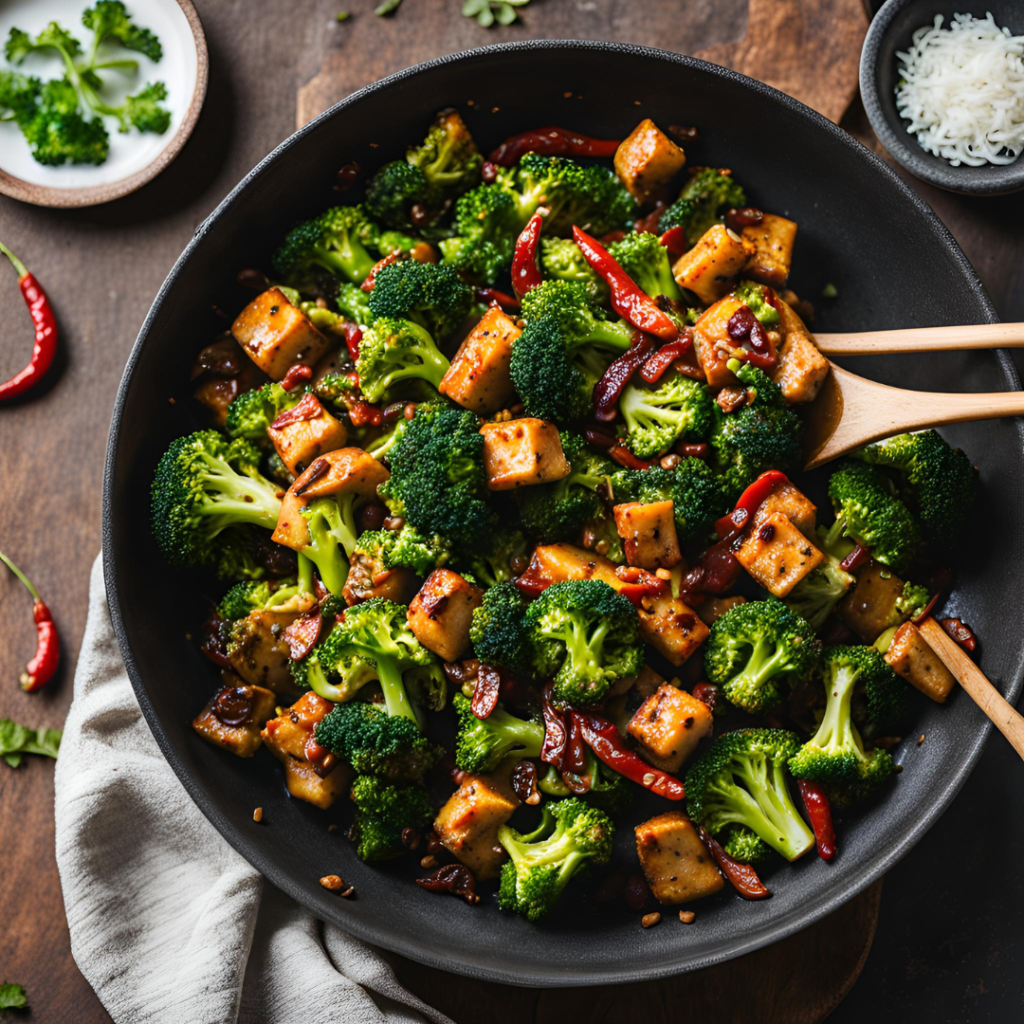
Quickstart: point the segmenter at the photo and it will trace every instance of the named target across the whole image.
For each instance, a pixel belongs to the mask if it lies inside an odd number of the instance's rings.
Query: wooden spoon
[[[1006,347],[1024,347],[1024,323],[998,323],[966,326],[952,326],[841,334],[816,334],[815,339],[821,352],[828,356],[845,356],[891,354],[929,351],[976,350]]]
[[[996,727],[1008,740],[1019,755],[1024,759],[1024,717],[1011,706],[975,664],[935,620],[930,617],[916,624],[924,638],[964,689]]]

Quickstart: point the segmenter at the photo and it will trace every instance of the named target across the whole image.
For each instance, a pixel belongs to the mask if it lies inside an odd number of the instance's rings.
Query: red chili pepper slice
[[[313,372],[309,366],[300,363],[296,363],[291,366],[281,381],[282,388],[286,391],[291,391],[299,385],[308,381],[312,378]]]
[[[685,355],[693,347],[692,333],[681,337],[675,341],[664,345],[645,361],[639,371],[640,377],[647,383],[656,383],[671,366],[675,360]]]
[[[550,693],[553,685],[549,683],[545,690],[542,707],[545,729],[545,733],[540,755],[540,760],[545,763],[551,764],[561,771],[568,737],[568,731],[564,716],[553,705],[550,700]]]
[[[520,299],[543,282],[537,261],[537,252],[544,218],[539,214],[534,214],[518,238],[515,246],[511,272],[512,285],[516,294]]]
[[[322,413],[323,407],[314,394],[306,394],[301,401],[291,408],[281,413],[270,425],[272,429],[279,430],[292,423],[314,419]]]
[[[819,856],[829,862],[836,856],[837,846],[829,799],[822,786],[817,782],[801,779],[797,784],[814,833]]]
[[[729,535],[708,548],[700,558],[695,566],[684,576],[681,589],[690,595],[703,594],[717,595],[725,593],[735,585],[742,572],[742,568],[735,556],[732,547],[736,539],[734,535]]]
[[[490,154],[489,161],[502,167],[512,167],[525,153],[532,152],[544,155],[556,155],[602,157],[613,157],[621,141],[598,139],[555,126],[548,126],[510,136]]]
[[[58,633],[50,611],[29,579],[7,556],[0,552],[0,559],[25,586],[34,600],[33,617],[36,628],[37,644],[35,654],[20,677],[20,685],[25,692],[33,692],[45,686],[52,678],[59,664],[60,650]]]
[[[716,522],[716,531],[720,537],[724,537],[751,522],[762,504],[770,497],[776,487],[789,482],[788,478],[782,471],[770,470],[758,476],[742,493],[737,501],[733,512]],[[736,513],[743,511],[745,516],[737,517]]]
[[[643,292],[600,243],[593,237],[574,226],[573,237],[588,263],[596,273],[604,279],[609,286],[612,306],[619,315],[640,330],[655,335],[664,341],[673,342],[679,335],[677,324],[658,307],[657,303]]]
[[[614,723],[593,713],[580,714],[583,738],[598,758],[614,770],[658,795],[673,801],[683,800],[685,794],[683,784],[676,778],[650,765],[629,749]]]
[[[403,253],[396,251],[390,253],[377,262],[372,268],[360,286],[363,291],[367,293],[371,293],[375,285],[375,279],[377,274],[385,267],[403,258]]]
[[[570,711],[568,715],[568,733],[561,768],[563,776],[570,775],[576,776],[577,780],[583,776],[587,766],[586,745],[584,741],[582,715],[576,711]],[[577,781],[567,783],[574,792],[585,792],[590,788],[588,779],[587,785],[583,786]]]
[[[490,306],[494,306],[506,310],[518,310],[522,307],[520,300],[514,296],[494,288],[485,287],[476,289],[476,296],[478,300]]]
[[[661,235],[659,239],[660,243],[668,249],[670,256],[675,257],[681,256],[687,252],[689,248],[686,237],[685,230],[680,224],[669,229]]]
[[[709,850],[723,874],[741,896],[753,900],[766,898],[772,894],[761,881],[752,865],[740,863],[726,853],[721,845],[703,826],[699,826],[700,837]]]
[[[35,330],[34,348],[29,363],[20,371],[8,380],[0,384],[0,401],[20,395],[36,385],[46,373],[54,359],[58,338],[56,320],[47,296],[35,277],[14,254],[1,243],[0,250],[8,259],[18,275],[19,287],[30,314]]]
[[[594,388],[593,401],[596,419],[605,422],[612,422],[617,416],[617,404],[622,392],[634,374],[654,351],[656,343],[649,335],[638,332],[634,338],[629,349],[618,357],[611,363]]]
[[[869,550],[857,543],[850,553],[841,561],[840,565],[843,570],[850,573],[854,572],[868,562],[871,556]]]
[[[661,216],[664,211],[666,205],[664,201],[658,200],[653,210],[644,216],[637,219],[634,224],[634,232],[638,234],[650,233],[651,234],[658,234],[658,227]]]
[[[290,660],[297,661],[303,659],[315,645],[318,639],[322,626],[322,616],[318,610],[313,613],[301,616],[295,620],[281,632],[281,637],[288,646]]]
[[[357,324],[346,322],[344,326],[346,345],[349,355],[353,362],[358,361],[359,351],[359,345],[362,339],[362,330]]]
[[[480,663],[471,703],[471,710],[478,719],[485,719],[494,711],[497,705],[500,692],[501,676],[499,670],[492,666]]]
[[[607,454],[612,460],[626,468],[633,469],[648,469],[652,464],[652,462],[641,459],[633,454],[630,450],[617,441],[608,451]]]

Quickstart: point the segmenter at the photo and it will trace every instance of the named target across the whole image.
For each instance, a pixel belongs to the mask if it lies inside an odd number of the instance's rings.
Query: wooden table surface
[[[0,714],[34,726],[60,726],[70,702],[75,655],[83,633],[89,568],[100,547],[100,493],[104,448],[114,396],[127,355],[157,288],[197,226],[247,170],[295,128],[297,90],[314,77],[328,56],[352,70],[351,87],[422,59],[476,45],[525,36],[605,38],[657,45],[686,52],[744,37],[746,0],[647,0],[536,0],[526,13],[527,25],[488,33],[459,15],[460,0],[408,0],[394,20],[374,19],[369,0],[350,4],[356,18],[342,26],[333,21],[340,0],[312,0],[292,5],[286,17],[274,0],[198,0],[212,58],[208,100],[195,134],[170,170],[138,193],[105,207],[67,212],[30,207],[0,197],[0,238],[24,258],[52,294],[62,329],[60,364],[44,392],[0,411],[0,547],[15,554],[54,608],[65,646],[65,660],[56,682],[39,694],[23,695],[15,681],[34,643],[26,596],[11,578],[0,577],[0,603],[7,631],[0,657]],[[33,757],[18,771],[0,770],[0,977],[25,984],[31,995],[33,1021],[84,1024],[110,1020],[72,960],[53,852],[52,764]],[[951,962],[931,968],[944,932],[907,930],[902,915],[915,907],[887,885],[878,945],[889,927],[901,963],[869,963],[848,1004],[901,979],[921,982],[923,1000],[945,979],[953,984],[942,1004],[946,1019],[1008,1019],[986,1015],[994,997],[1013,988],[1010,968],[1021,947],[993,950],[1008,911],[1020,906],[1020,865],[1004,887],[958,908],[979,915],[965,951],[963,921],[948,940]],[[1024,197],[976,200],[945,193],[911,181],[956,235],[1004,319],[1024,319]],[[0,274],[0,303],[5,312],[0,349],[0,380],[21,367],[31,339],[13,274]],[[955,821],[990,796],[995,774],[1013,763],[990,747],[967,789],[936,831],[956,836]],[[942,855],[929,836],[898,870],[906,881],[920,880]],[[564,1018],[567,1000],[551,997],[530,1002],[533,1020]],[[1007,791],[995,806],[1012,821],[1024,820],[1024,800]],[[843,125],[872,145],[873,141],[856,102]],[[606,1020],[611,1003],[590,1002],[581,1019]],[[647,1012],[657,1020],[676,1016],[670,1005],[652,1004]],[[486,1015],[496,1022],[512,1016],[493,1004]],[[1005,856],[999,864],[1008,874],[1015,868]]]

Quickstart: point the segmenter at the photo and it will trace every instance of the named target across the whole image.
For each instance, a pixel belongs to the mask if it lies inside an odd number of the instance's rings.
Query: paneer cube
[[[281,761],[291,758],[305,760],[307,746],[317,725],[334,705],[310,690],[290,707],[279,711],[277,716],[267,721],[262,731],[262,737],[269,750]]]
[[[473,610],[482,602],[483,591],[466,580],[456,572],[440,567],[432,572],[410,604],[408,611],[408,624],[413,633],[422,644],[447,662],[456,661],[466,653],[470,645],[469,632]]]
[[[616,574],[616,565],[610,560],[585,549],[564,543],[557,543],[535,547],[527,575],[550,583],[584,579],[598,579],[607,583],[617,590],[621,589],[623,583]]]
[[[506,855],[497,838],[498,828],[507,822],[520,803],[507,778],[497,773],[467,776],[458,789],[440,809],[434,823],[434,828],[442,845],[472,870],[478,880],[497,878]]]
[[[532,418],[524,418],[505,422],[485,424],[481,429],[484,440],[484,462],[490,490],[499,491],[557,481],[568,475],[572,469],[563,452],[558,428],[548,421]]]
[[[232,325],[232,334],[252,360],[273,380],[280,381],[291,367],[297,363],[312,366],[325,355],[335,343],[319,332],[306,315],[289,301],[279,288],[271,288],[261,294],[242,311]]]
[[[284,764],[286,788],[291,797],[302,800],[324,810],[328,809],[337,799],[348,792],[354,774],[350,766],[343,762],[338,762],[323,775],[316,765],[307,761],[288,759]]]
[[[264,687],[244,683],[226,671],[223,676],[226,684],[206,705],[193,721],[193,729],[204,739],[239,757],[252,757],[261,744],[261,731],[267,721],[274,715],[275,695]]]
[[[714,894],[723,888],[725,883],[712,857],[689,818],[682,811],[669,811],[647,821],[636,827],[635,831],[638,854],[644,874],[656,899],[663,904],[672,905],[691,901]]]
[[[784,515],[778,512],[770,514],[763,523],[750,529],[741,546],[735,553],[736,558],[752,578],[776,597],[782,598],[788,595],[796,585],[824,560],[824,554]]]
[[[673,274],[680,287],[692,291],[706,304],[710,305],[723,296],[731,289],[734,280],[756,250],[753,242],[743,238],[721,224],[715,224],[705,232],[692,248],[678,259],[673,267]]]
[[[674,666],[682,665],[707,638],[711,632],[694,610],[681,599],[672,596],[671,590],[666,589],[664,593],[643,598],[638,613],[640,638],[653,646]]]
[[[779,298],[780,319],[779,330],[784,339],[778,349],[778,361],[770,376],[779,387],[786,401],[795,404],[807,403],[814,400],[830,370],[830,363],[818,349],[811,334],[793,309]]]
[[[811,540],[816,540],[816,505],[788,480],[782,483],[777,483],[769,495],[757,509],[753,522],[753,528],[760,527],[773,513],[781,513],[802,533]]]
[[[407,605],[419,589],[419,581],[413,569],[406,567],[388,569],[358,548],[353,555],[342,595],[349,606],[375,598],[381,598]]]
[[[938,703],[944,703],[956,682],[955,678],[926,640],[914,623],[906,622],[897,630],[884,657],[895,672],[904,678],[926,696]]]
[[[709,706],[681,689],[665,683],[643,703],[628,724],[627,731],[638,743],[641,755],[656,767],[674,774],[692,754],[701,740],[713,734],[713,714]]]
[[[783,217],[765,213],[760,224],[747,227],[742,230],[742,238],[754,244],[755,250],[746,263],[745,272],[750,278],[777,288],[785,287],[792,262],[792,255],[797,229],[797,223]]]
[[[682,558],[677,536],[673,511],[674,506],[671,500],[648,503],[632,502],[615,506],[613,511],[617,530],[624,543],[624,550],[628,564],[653,571],[660,567],[669,569],[678,564]]]
[[[298,618],[316,606],[316,599],[310,594],[274,608],[254,611],[232,626],[228,654],[232,669],[246,683],[266,687],[277,693],[294,693],[294,686],[290,669],[290,648],[282,637],[282,632]]]
[[[328,412],[314,395],[308,395],[301,401],[302,415],[296,413],[298,407],[279,419],[284,421],[279,425],[271,424],[267,429],[267,433],[281,459],[293,474],[299,475],[320,455],[343,447],[348,439],[345,425]]]
[[[516,397],[509,370],[513,344],[522,332],[512,319],[496,307],[491,307],[461,344],[439,386],[439,391],[461,405],[483,415],[493,413],[503,408]]]
[[[899,623],[904,617],[897,609],[897,602],[903,595],[904,582],[889,569],[880,563],[872,561],[861,571],[853,588],[839,605],[837,611],[841,620],[867,644],[873,643],[881,633]]]
[[[658,128],[650,118],[645,118],[617,148],[614,158],[614,169],[622,184],[640,204],[666,197],[668,188],[672,180],[685,165],[686,159],[684,151]]]
[[[739,381],[727,365],[728,361],[737,356],[738,352],[731,342],[727,327],[729,320],[742,304],[734,295],[727,295],[709,307],[700,317],[694,326],[694,349],[709,386],[715,388],[738,385]]]

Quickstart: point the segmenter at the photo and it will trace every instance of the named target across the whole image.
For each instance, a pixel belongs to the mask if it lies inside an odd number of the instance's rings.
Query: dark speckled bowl
[[[969,13],[982,19],[990,10],[998,26],[1009,28],[1014,35],[1024,34],[1024,2],[1020,0],[888,0],[872,21],[864,42],[860,65],[860,91],[871,124],[883,145],[896,161],[920,179],[953,192],[978,195],[1001,195],[1024,189],[1024,153],[1014,163],[1004,166],[954,167],[946,160],[925,151],[907,130],[907,124],[896,111],[895,91],[899,78],[897,52],[909,50],[914,31],[931,23],[937,13],[944,16],[944,26],[948,26],[954,13]]]

